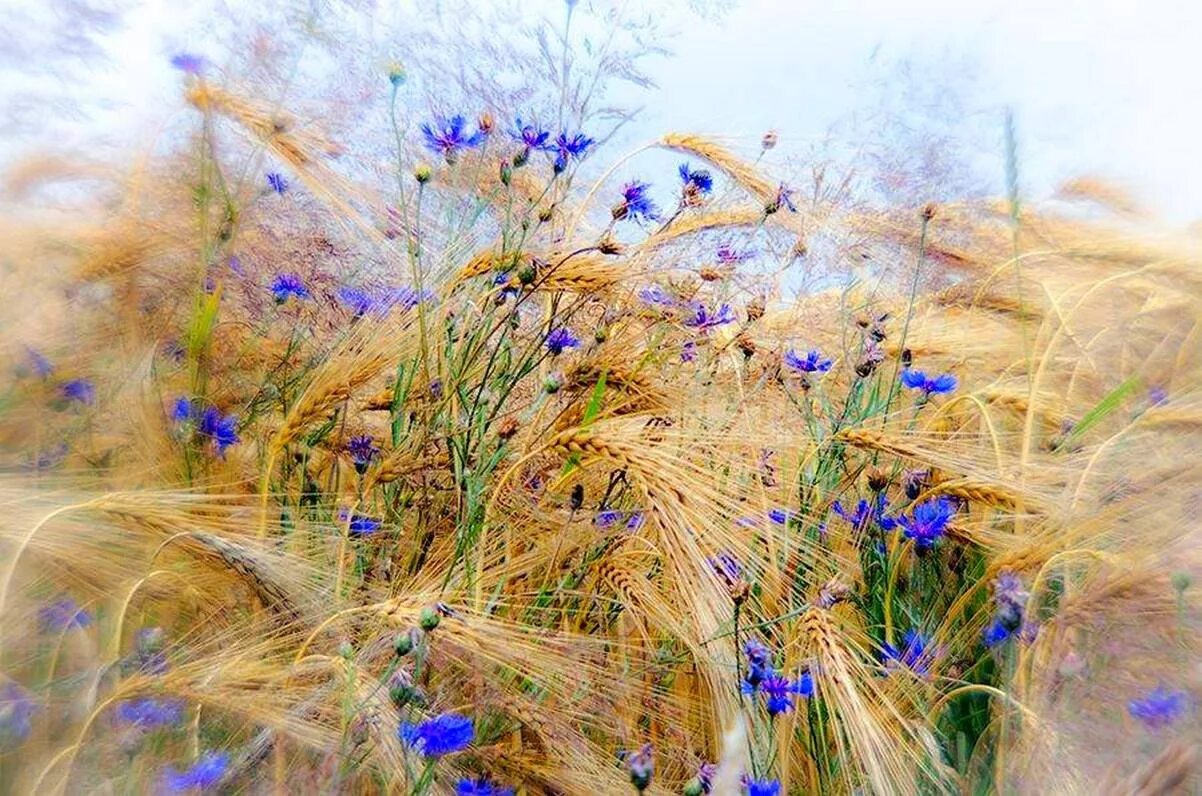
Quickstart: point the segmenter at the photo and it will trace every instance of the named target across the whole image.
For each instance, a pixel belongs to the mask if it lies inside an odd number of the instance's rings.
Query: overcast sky
[[[677,33],[670,43],[675,55],[649,64],[660,89],[645,99],[647,111],[630,134],[649,138],[671,129],[727,135],[750,147],[766,129],[777,129],[785,145],[799,146],[822,137],[830,126],[862,108],[883,65],[910,59],[943,79],[969,87],[969,109],[978,128],[999,131],[977,143],[989,156],[1000,155],[1001,108],[1012,105],[1018,118],[1024,180],[1036,196],[1064,177],[1085,173],[1119,179],[1150,207],[1175,222],[1202,218],[1202,158],[1198,158],[1198,84],[1202,71],[1202,3],[1051,0],[860,0],[856,2],[807,2],[803,0],[744,0],[722,5],[721,13],[696,15],[678,5],[667,7],[665,24]],[[178,99],[178,76],[167,66],[166,55],[178,48],[221,50],[195,31],[203,19],[203,5],[147,0],[127,14],[127,26],[107,38],[112,64],[74,77],[94,97],[111,104],[110,110],[87,123],[67,123],[62,140],[87,138],[92,124],[128,137]],[[546,13],[556,0],[532,0],[531,13]],[[1,78],[11,86],[23,79],[10,65]],[[959,73],[968,68],[969,79],[959,82]]]

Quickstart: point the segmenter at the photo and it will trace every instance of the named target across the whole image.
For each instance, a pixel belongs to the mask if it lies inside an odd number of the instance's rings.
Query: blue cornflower
[[[626,523],[627,530],[637,530],[642,527],[645,520],[645,516],[642,511],[633,511],[629,516]]]
[[[956,511],[956,504],[944,495],[914,506],[910,516],[897,516],[897,523],[901,525],[905,537],[914,540],[918,550],[930,549],[946,531],[947,526]]]
[[[1161,386],[1153,386],[1148,389],[1147,398],[1149,406],[1153,407],[1165,404],[1169,398],[1167,390]]]
[[[352,514],[348,526],[349,533],[354,536],[365,536],[377,532],[383,523],[379,520],[365,515],[356,514]]]
[[[537,150],[546,148],[549,132],[542,130],[535,124],[523,124],[521,117],[517,117],[515,121],[516,125],[515,129],[511,134],[514,139],[522,143],[527,150]]]
[[[743,693],[749,695],[757,693],[761,684],[767,679],[775,676],[776,672],[772,664],[772,654],[768,647],[757,639],[751,637],[744,645],[744,654],[748,667],[748,673],[739,687]]]
[[[594,143],[593,139],[586,136],[581,132],[570,136],[565,132],[561,132],[554,142],[554,148],[557,152],[553,167],[556,173],[564,171],[572,159],[582,160],[590,146]]]
[[[717,556],[709,558],[708,563],[713,570],[728,586],[732,586],[742,578],[742,567],[734,556],[726,552],[721,552]]]
[[[486,778],[478,779],[463,778],[456,783],[455,790],[456,796],[513,796],[514,789],[494,784]]]
[[[712,190],[713,180],[711,173],[704,169],[691,169],[688,163],[681,163],[678,170],[682,183],[682,190],[686,203],[694,201],[701,195],[709,194]]]
[[[346,444],[346,449],[357,472],[364,473],[380,450],[374,443],[374,438],[370,435],[358,435],[351,438]]]
[[[608,509],[598,512],[594,519],[594,524],[602,528],[611,526],[621,518],[623,512],[613,509]]]
[[[765,697],[765,708],[770,716],[774,716],[791,711],[794,706],[792,684],[787,678],[779,675],[773,675],[762,680],[758,687]]]
[[[77,628],[84,628],[89,626],[93,620],[90,613],[82,608],[72,599],[68,597],[64,597],[44,605],[39,611],[39,620],[43,630],[59,632]]]
[[[698,782],[701,786],[703,793],[707,794],[712,791],[713,781],[717,774],[717,764],[706,762],[699,765],[696,777]]]
[[[623,200],[612,208],[612,217],[617,221],[626,219],[637,220],[655,220],[659,217],[657,207],[648,195],[649,184],[641,181],[633,181],[626,184],[623,188],[622,194]]]
[[[13,681],[6,681],[0,688],[0,749],[14,741],[22,741],[31,731],[31,718],[38,708],[30,693]]]
[[[744,784],[748,796],[778,796],[781,789],[781,783],[777,780],[757,780],[745,779]]]
[[[797,209],[792,200],[795,191],[787,187],[784,183],[780,183],[775,197],[766,205],[765,210],[767,214],[772,214],[778,211],[783,207],[787,208],[791,212],[796,212]]]
[[[26,355],[30,366],[34,374],[43,379],[48,378],[54,372],[54,367],[48,359],[38,351],[28,346],[26,348]]]
[[[711,313],[707,307],[701,302],[694,302],[691,306],[692,314],[684,320],[685,325],[703,330],[707,330],[728,323],[734,322],[736,318],[732,309],[728,304],[721,304],[716,312]]]
[[[910,629],[904,636],[904,646],[900,650],[887,642],[882,649],[882,659],[887,673],[903,667],[908,669],[917,676],[925,678],[929,676],[931,666],[938,654],[938,650],[930,645],[930,640],[914,629]]]
[[[291,296],[301,300],[311,298],[311,295],[300,276],[294,273],[279,273],[272,282],[270,288],[274,298],[278,304],[284,304]]]
[[[1188,696],[1184,691],[1170,691],[1162,685],[1160,685],[1139,699],[1130,700],[1128,707],[1129,714],[1151,729],[1158,729],[1168,726],[1177,720],[1184,712],[1187,706]]]
[[[729,242],[723,242],[716,251],[716,261],[722,265],[735,265],[751,258],[755,256],[755,252],[750,250],[739,251]]]
[[[377,303],[367,292],[361,289],[349,286],[340,286],[335,293],[335,297],[338,302],[350,310],[356,319],[361,317],[376,307]]]
[[[207,64],[207,59],[200,55],[186,52],[180,52],[171,57],[170,62],[173,67],[188,74],[195,75],[200,75],[203,71]]]
[[[454,163],[460,151],[477,147],[485,140],[485,134],[479,130],[469,136],[465,130],[465,118],[461,115],[455,115],[450,118],[436,117],[433,124],[427,123],[421,127],[426,147],[433,152],[442,156],[449,163]]]
[[[93,404],[95,399],[95,389],[93,383],[89,380],[80,378],[67,381],[60,385],[59,392],[67,401],[88,405]]]
[[[995,612],[993,619],[984,631],[984,642],[987,647],[996,646],[1023,629],[1025,605],[1029,596],[1018,576],[1011,571],[1002,571],[993,582]]]
[[[902,371],[900,377],[902,384],[908,388],[920,390],[927,396],[933,394],[948,393],[954,391],[957,385],[957,379],[952,374],[943,374],[936,377],[929,377],[922,371],[907,368]]]
[[[233,414],[224,415],[214,406],[209,406],[201,413],[197,428],[197,433],[212,442],[218,454],[223,457],[227,448],[240,442],[240,438],[237,433],[237,417]]]
[[[398,731],[398,737],[408,746],[420,752],[427,757],[435,758],[459,752],[466,748],[472,743],[474,736],[474,727],[471,718],[452,713],[444,713],[416,724],[402,722]]]
[[[571,330],[565,327],[558,327],[550,332],[545,341],[546,348],[554,356],[560,355],[565,349],[576,348],[580,346],[580,339],[575,336]]]
[[[271,189],[281,195],[285,193],[289,187],[287,182],[283,176],[276,172],[271,172],[266,175],[266,179]]]
[[[116,714],[120,721],[137,726],[142,729],[171,726],[178,723],[183,715],[183,701],[172,699],[157,699],[150,696],[122,701],[117,707]]]
[[[820,352],[816,350],[810,350],[804,357],[798,354],[792,349],[788,349],[783,357],[784,363],[790,368],[800,373],[822,373],[831,369],[833,362],[828,358],[823,358]]]
[[[854,512],[848,512],[839,501],[835,501],[832,505],[833,512],[857,529],[864,529],[870,521],[875,522],[882,530],[887,531],[893,530],[897,524],[897,520],[888,516],[886,512],[888,499],[882,491],[876,497],[872,503],[864,499],[858,501]]]
[[[696,351],[697,347],[695,342],[690,340],[683,343],[680,353],[680,360],[685,363],[694,361],[696,357]]]
[[[675,305],[676,301],[659,285],[651,285],[639,291],[639,297],[645,303],[650,305],[669,306]]]
[[[809,698],[813,696],[815,692],[815,682],[811,671],[804,671],[791,686],[791,692],[805,698]]]
[[[777,507],[769,510],[768,517],[771,521],[777,524],[783,525],[787,523],[791,513],[786,509]]]
[[[172,421],[180,424],[185,423],[193,419],[195,412],[195,408],[192,400],[185,396],[181,396],[176,399],[173,405],[171,416]]]
[[[631,782],[641,794],[650,784],[654,773],[655,764],[652,744],[646,742],[636,753],[626,755],[626,763]]]
[[[207,751],[191,767],[181,772],[169,767],[165,774],[164,782],[166,789],[172,792],[181,792],[193,790],[204,790],[218,785],[229,769],[230,757],[227,753]]]

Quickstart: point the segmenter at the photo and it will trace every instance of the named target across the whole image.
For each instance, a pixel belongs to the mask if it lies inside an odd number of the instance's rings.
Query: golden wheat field
[[[174,102],[184,131],[117,159],[48,153],[13,164],[4,176],[0,250],[0,793],[722,794],[1165,794],[1202,792],[1202,535],[1202,236],[1166,231],[1103,180],[1081,177],[1049,203],[1017,194],[917,203],[860,201],[815,170],[773,161],[776,132],[751,141],[671,131],[625,152],[593,137],[564,90],[558,117],[494,100],[440,111],[420,102],[403,52],[377,70],[372,112],[384,131],[382,147],[266,78],[177,53]],[[640,162],[666,195],[622,176]]]

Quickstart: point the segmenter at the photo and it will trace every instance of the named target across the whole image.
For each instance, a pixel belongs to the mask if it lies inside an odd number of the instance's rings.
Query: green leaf
[[[1142,381],[1137,374],[1127,379],[1100,400],[1081,420],[1066,437],[1059,447],[1067,447],[1108,416],[1118,408],[1127,397],[1141,386]]]

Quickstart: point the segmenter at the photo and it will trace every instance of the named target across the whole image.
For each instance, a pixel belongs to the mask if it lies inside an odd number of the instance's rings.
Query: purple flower
[[[511,134],[514,139],[522,143],[527,150],[537,150],[546,148],[549,132],[542,130],[535,124],[524,124],[520,116],[515,119],[516,128]]]
[[[340,286],[335,293],[335,297],[338,302],[352,311],[353,317],[357,319],[364,315],[376,307],[376,302],[368,293],[360,289],[349,286]]]
[[[642,527],[645,520],[644,512],[638,511],[633,511],[629,516],[626,524],[627,530],[637,530]]]
[[[621,518],[622,512],[612,509],[606,509],[599,512],[594,519],[594,524],[601,528],[605,528],[611,526]]]
[[[766,206],[765,210],[767,214],[772,214],[778,211],[783,207],[787,208],[791,212],[796,212],[796,206],[793,204],[792,197],[796,191],[789,188],[783,183],[781,183],[775,196]]]
[[[628,218],[632,220],[655,220],[659,217],[657,207],[648,195],[649,184],[639,181],[633,181],[626,184],[623,188],[622,194],[623,198],[621,202],[613,208],[612,215],[615,220],[623,220]]]
[[[697,347],[695,342],[691,340],[684,342],[681,349],[680,356],[681,362],[691,362],[695,360]]]
[[[287,191],[288,187],[288,183],[282,175],[276,172],[271,172],[266,175],[266,179],[271,189],[281,195]]]
[[[804,671],[791,686],[791,692],[805,698],[809,698],[813,696],[815,692],[815,684],[813,676],[810,671]]]
[[[183,715],[183,701],[172,699],[158,699],[150,697],[143,697],[123,701],[118,704],[116,711],[117,718],[124,723],[135,725],[144,730],[175,725],[180,721]]]
[[[773,675],[762,680],[759,687],[765,698],[765,707],[770,716],[774,716],[791,711],[794,707],[792,683],[785,677],[778,675]]]
[[[897,520],[886,515],[887,497],[882,491],[877,496],[872,503],[864,499],[858,501],[854,512],[848,512],[839,501],[835,501],[832,506],[834,513],[846,521],[858,530],[863,530],[870,521],[875,522],[882,530],[887,531],[893,530],[897,524]]]
[[[717,764],[706,762],[699,766],[696,778],[702,789],[703,793],[709,794],[712,790],[714,777],[717,775]]]
[[[922,371],[907,368],[902,371],[900,378],[902,384],[908,388],[920,390],[927,396],[933,394],[948,393],[954,391],[957,385],[957,380],[952,374],[943,374],[936,377],[929,377]]]
[[[832,366],[832,360],[828,358],[823,358],[820,352],[816,350],[811,350],[803,357],[797,354],[795,350],[789,349],[783,356],[784,363],[790,368],[800,373],[820,373],[827,372]]]
[[[930,640],[914,629],[910,629],[903,638],[904,646],[900,649],[887,642],[882,649],[882,659],[887,673],[903,668],[909,669],[915,675],[924,678],[929,677],[931,665],[938,656],[938,650],[930,645]]]
[[[681,163],[678,170],[683,185],[682,189],[685,197],[708,194],[712,191],[713,181],[711,173],[704,169],[691,169],[687,163]]]
[[[171,414],[171,420],[176,423],[180,424],[188,422],[193,419],[195,410],[193,403],[187,396],[179,396],[174,403]]]
[[[762,683],[767,679],[775,676],[776,672],[772,664],[772,655],[770,650],[756,638],[750,638],[744,645],[744,654],[748,667],[748,673],[739,687],[743,694],[750,695],[757,693]]]
[[[706,330],[729,323],[734,322],[736,318],[732,309],[728,304],[721,304],[717,311],[712,314],[702,302],[693,302],[690,307],[693,313],[684,320],[685,325],[702,330]]]
[[[918,550],[930,549],[940,537],[945,534],[947,526],[956,509],[955,503],[944,495],[927,501],[913,507],[910,517],[899,516],[896,522],[902,526],[905,537],[914,540]]]
[[[226,449],[240,442],[240,438],[237,433],[237,417],[233,414],[224,415],[214,406],[209,406],[202,412],[196,429],[198,434],[212,443],[218,455],[224,458]]]
[[[1168,400],[1168,392],[1163,386],[1153,386],[1148,389],[1147,398],[1149,406],[1153,407],[1165,404]]]
[[[723,552],[708,560],[710,567],[725,583],[729,587],[739,581],[742,575],[742,568],[737,559],[729,553]]]
[[[454,115],[449,119],[437,116],[433,124],[427,123],[421,127],[426,147],[433,152],[444,157],[448,164],[455,162],[460,151],[477,147],[485,140],[485,134],[479,130],[469,136],[465,130],[465,118],[461,115]]]
[[[193,766],[181,772],[169,767],[165,773],[164,782],[166,789],[172,792],[180,792],[209,789],[219,784],[228,770],[230,759],[228,753],[208,751],[203,754]]]
[[[383,523],[379,520],[368,516],[355,513],[350,516],[348,527],[348,532],[353,536],[366,536],[377,532]]]
[[[207,61],[204,57],[197,54],[185,52],[180,52],[171,57],[170,62],[173,67],[188,74],[199,76],[207,66]]]
[[[455,790],[456,796],[513,796],[514,789],[496,785],[486,778],[476,779],[463,778],[456,783]]]
[[[747,792],[747,796],[778,796],[781,789],[781,783],[777,780],[752,780],[748,779],[744,783]]]
[[[594,141],[580,132],[570,136],[565,132],[561,132],[554,142],[554,148],[557,152],[553,167],[555,172],[559,173],[565,170],[572,159],[581,160]]]
[[[995,646],[1003,642],[1023,628],[1025,607],[1029,595],[1018,576],[1011,571],[1001,571],[995,579],[993,585],[994,617],[984,632],[984,642],[987,647]]]
[[[1148,728],[1154,730],[1169,726],[1183,714],[1187,706],[1188,696],[1184,691],[1170,691],[1160,684],[1141,698],[1130,701],[1128,707],[1129,714],[1138,720]]]
[[[785,509],[777,507],[769,510],[768,517],[772,522],[781,525],[787,524],[791,512]]]
[[[89,380],[80,378],[67,381],[60,385],[59,392],[67,401],[87,405],[93,405],[95,398],[95,389],[93,383]]]
[[[279,273],[272,282],[270,288],[274,298],[278,304],[283,304],[291,297],[301,300],[311,298],[311,295],[300,276],[294,273]]]
[[[739,251],[729,242],[723,242],[716,251],[716,260],[721,265],[736,265],[749,259],[755,256],[755,252],[749,250],[745,251]]]
[[[398,731],[398,737],[408,746],[420,752],[426,757],[435,758],[459,752],[468,747],[474,739],[474,726],[470,718],[455,713],[444,713],[416,724],[402,722]]]
[[[676,301],[666,293],[660,285],[651,285],[639,291],[639,296],[642,301],[648,305],[669,306],[675,305]]]
[[[374,443],[374,438],[370,435],[358,435],[351,438],[347,443],[345,447],[357,472],[363,474],[380,450]]]
[[[43,379],[48,378],[54,372],[54,366],[46,357],[36,350],[27,346],[26,349],[26,356],[30,366],[34,374]]]
[[[31,718],[38,708],[30,693],[13,681],[6,681],[0,688],[0,749],[14,742],[19,742],[28,736],[31,729]]]
[[[545,343],[547,349],[554,357],[562,354],[565,349],[576,348],[580,346],[580,340],[573,334],[571,330],[565,327],[557,327],[548,334]]]
[[[631,782],[640,793],[650,785],[654,771],[654,761],[653,748],[650,743],[646,743],[637,752],[627,756],[627,766]]]
[[[47,631],[60,632],[78,628],[82,629],[88,627],[92,621],[91,613],[81,608],[72,598],[64,597],[44,605],[39,611],[39,621],[43,629]]]

